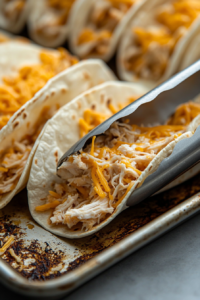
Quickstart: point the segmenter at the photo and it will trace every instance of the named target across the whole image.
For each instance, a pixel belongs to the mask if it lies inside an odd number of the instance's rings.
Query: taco
[[[66,50],[61,48],[58,50],[46,50],[34,45],[13,40],[0,44],[0,130],[5,126],[12,115],[16,112],[40,90],[47,82],[51,78],[66,69],[72,66],[78,62],[76,58],[70,55]]]
[[[128,24],[121,39],[117,55],[117,62],[118,72],[121,79],[129,81],[136,81],[146,85],[151,89],[178,71],[179,65],[183,59],[184,54],[188,51],[189,39],[196,27],[200,27],[200,1],[196,0],[192,1],[188,0],[170,0],[166,2],[165,0],[150,0],[152,1],[147,1],[142,10],[140,10]]]
[[[24,104],[10,119],[5,127],[0,132],[0,208],[4,207],[13,197],[17,193],[26,186],[29,174],[32,158],[39,142],[41,132],[46,122],[64,105],[69,102],[75,97],[81,93],[105,81],[113,80],[115,78],[111,71],[101,62],[97,60],[89,60],[80,63],[64,71],[48,81],[48,83],[29,101]]]
[[[29,12],[30,0],[1,0],[0,3],[0,27],[13,33],[18,33],[22,30],[24,26]]]
[[[33,218],[42,226],[55,234],[70,238],[80,238],[92,234],[107,224],[126,207],[126,201],[132,191],[141,184],[149,174],[155,171],[161,161],[169,155],[178,141],[191,136],[199,124],[200,104],[192,102],[181,105],[165,125],[154,124],[148,127],[128,124],[127,118],[121,122],[116,122],[103,134],[97,137],[93,137],[91,143],[79,153],[69,157],[59,168],[58,172],[59,178],[56,174],[56,169],[59,158],[81,137],[125,105],[146,91],[143,87],[136,84],[118,83],[105,83],[81,95],[65,106],[49,121],[45,128],[33,160],[28,185],[28,198],[30,211]]]
[[[69,31],[68,20],[70,12],[75,0],[44,0],[40,1],[32,1],[31,6],[31,13],[28,20],[29,33],[32,39],[39,44],[48,47],[57,47],[61,45],[66,41]]]
[[[146,1],[144,0],[101,0],[97,1],[93,0],[77,0],[72,9],[70,18],[69,19],[69,44],[71,51],[81,58],[92,57],[97,57],[107,61],[111,58],[115,51],[120,37],[130,17],[134,17],[135,14]]]
[[[191,32],[190,36],[188,36],[187,43],[187,51],[185,51],[183,58],[180,63],[178,71],[180,71],[184,69],[192,64],[196,61],[200,59],[200,53],[199,49],[200,45],[200,22],[198,23],[196,23]]]

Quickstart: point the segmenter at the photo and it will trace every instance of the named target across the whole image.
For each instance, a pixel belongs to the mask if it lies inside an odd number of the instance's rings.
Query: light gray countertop
[[[162,237],[141,249],[87,283],[69,295],[63,298],[69,300],[97,300],[101,299],[110,300],[130,300],[128,299],[147,300],[179,300],[193,300],[200,299],[200,214],[166,234]],[[22,297],[15,294],[0,285],[1,295],[0,300],[9,299],[22,300]]]

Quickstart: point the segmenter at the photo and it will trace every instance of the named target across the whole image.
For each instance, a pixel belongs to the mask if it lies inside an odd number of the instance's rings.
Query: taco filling
[[[142,173],[159,152],[171,142],[184,133],[190,123],[200,112],[200,104],[190,102],[177,108],[176,112],[168,121],[165,125],[150,127],[146,127],[127,124],[127,120],[121,123],[116,121],[104,134],[97,137],[93,136],[91,144],[77,154],[70,156],[62,165],[58,170],[58,174],[62,179],[62,183],[52,183],[52,189],[46,199],[46,203],[35,208],[36,212],[42,212],[53,208],[50,220],[53,225],[63,224],[74,231],[79,230],[86,231],[90,230],[96,225],[104,221],[107,217],[111,215],[127,194],[136,182]]]
[[[35,30],[37,34],[46,39],[53,39],[57,38],[60,33],[60,27],[65,25],[67,21],[71,8],[75,0],[47,0],[46,2],[47,7],[43,14],[39,19],[34,30]]]
[[[107,52],[113,32],[119,23],[127,12],[135,3],[140,0],[100,0],[94,2],[93,6],[90,12],[88,21],[85,27],[80,33],[77,40],[77,45],[84,49],[84,56],[87,56],[91,54],[96,54],[103,55]]]
[[[4,2],[3,13],[6,19],[7,19],[11,22],[17,22],[20,17],[20,16],[24,9],[26,4],[27,0],[5,0]]]
[[[39,64],[24,66],[18,70],[18,74],[13,77],[7,77],[3,78],[3,84],[0,85],[0,130],[4,127],[15,112],[35,95],[47,82],[51,78],[62,71],[77,63],[77,59],[69,54],[64,48],[60,48],[56,56],[49,51],[41,51],[39,55],[40,60]]]
[[[159,8],[155,14],[154,25],[150,26],[147,28],[137,26],[132,28],[132,40],[126,51],[126,56],[124,60],[124,66],[127,71],[132,72],[136,78],[140,78],[154,80],[156,81],[160,79],[165,72],[171,57],[178,42],[187,32],[192,24],[200,15],[200,4],[199,0],[176,0],[171,3],[164,4]]]
[[[36,123],[30,131],[30,133],[26,135],[19,141],[13,140],[12,146],[8,148],[5,152],[1,153],[0,158],[0,198],[7,193],[12,191],[16,186],[25,167],[27,160],[36,140],[45,124],[57,111],[59,108],[58,104],[53,106],[49,107],[48,106],[44,107]]]

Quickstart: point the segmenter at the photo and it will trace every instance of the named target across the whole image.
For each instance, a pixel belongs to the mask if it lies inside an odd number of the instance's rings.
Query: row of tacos
[[[9,40],[0,44],[0,146],[0,208],[6,205],[13,197],[18,192],[25,187],[28,179],[32,158],[39,141],[41,133],[46,122],[64,105],[83,92],[97,85],[109,80],[115,80],[115,76],[104,63],[99,60],[89,60],[78,63],[78,60],[63,49],[55,50],[47,50],[34,45],[16,40]]]
[[[200,104],[193,101],[182,105],[176,109],[173,116],[166,120],[166,124],[150,124],[146,127],[141,124],[129,124],[128,119],[121,122],[116,122],[102,136],[92,139],[92,143],[83,149],[81,153],[71,156],[61,166],[56,175],[56,167],[59,159],[66,150],[82,137],[117,112],[146,93],[150,89],[143,84],[135,83],[121,83],[117,82],[105,83],[116,79],[114,75],[102,61],[95,59],[87,60],[80,62],[63,49],[55,50],[43,49],[30,43],[8,39],[0,44],[0,182],[0,208],[4,207],[14,196],[28,184],[28,198],[30,210],[34,219],[45,228],[56,234],[71,238],[79,238],[93,233],[107,224],[126,207],[126,200],[135,188],[139,187],[147,176],[155,170],[163,159],[169,155],[177,142],[192,135],[200,122]]]
[[[145,85],[150,89],[190,64],[200,58],[199,48],[195,42],[200,39],[200,0],[101,0],[97,1],[93,0],[46,0],[42,1],[38,0],[2,0],[0,11],[0,26],[5,29],[13,28],[15,32],[19,32],[25,20],[24,14],[28,16],[28,25],[30,36],[37,43],[47,47],[56,47],[63,44],[68,37],[69,43],[70,51],[81,59],[90,58],[99,58],[105,61],[109,60],[117,50],[117,68],[120,79],[132,82],[138,81]],[[14,27],[13,22],[18,22]],[[15,14],[11,12],[14,10]]]

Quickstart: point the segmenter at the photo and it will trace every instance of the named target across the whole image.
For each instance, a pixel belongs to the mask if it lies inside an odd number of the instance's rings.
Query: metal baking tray
[[[78,240],[70,240],[58,237],[48,232],[35,223],[29,212],[27,202],[27,193],[25,189],[15,197],[10,204],[0,211],[0,240],[7,235],[14,234],[15,240],[11,247],[19,259],[18,263],[7,250],[0,260],[0,278],[1,282],[19,293],[35,297],[52,299],[56,299],[68,293],[120,260],[163,234],[200,211],[200,175],[197,175],[181,185],[150,198],[135,206],[130,208],[123,212],[106,227],[94,235]],[[156,103],[160,103],[158,113],[164,114],[161,103],[167,96],[170,102],[178,98],[184,102],[194,98],[200,93],[200,61],[199,61],[156,89],[150,93],[152,98],[152,92],[156,99]],[[147,93],[145,100],[149,97]],[[144,101],[144,97],[140,101]]]

